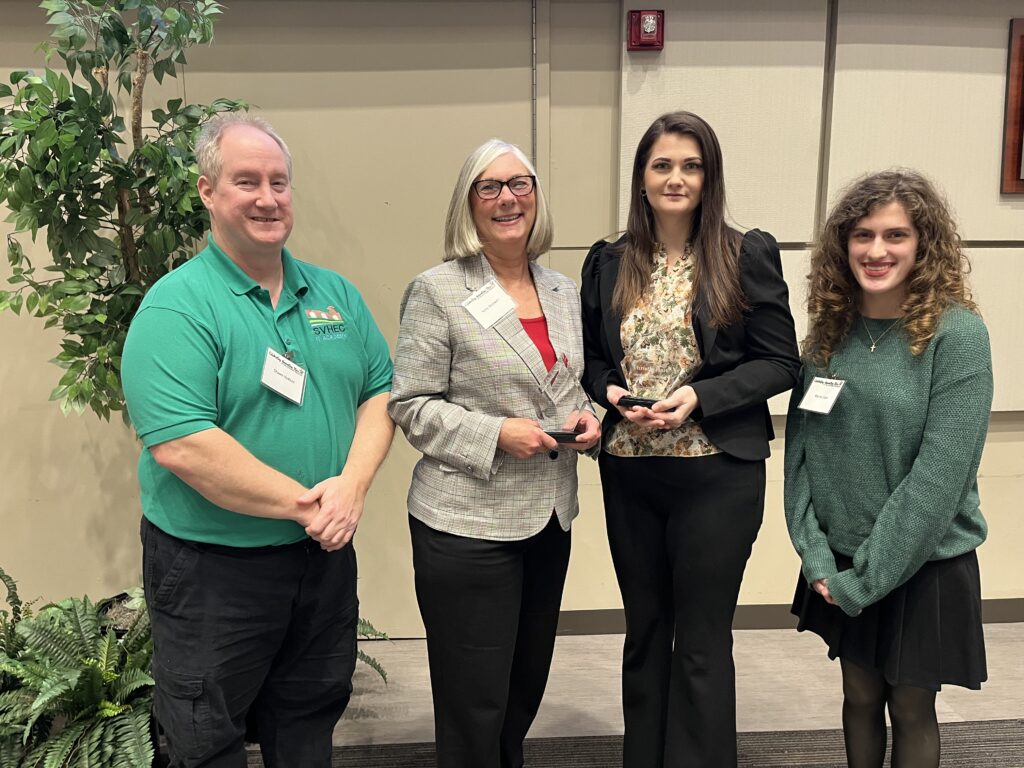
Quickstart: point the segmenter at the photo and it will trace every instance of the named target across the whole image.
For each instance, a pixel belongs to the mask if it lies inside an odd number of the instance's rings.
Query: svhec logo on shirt
[[[312,309],[305,310],[306,317],[314,335],[319,340],[328,340],[339,339],[346,333],[346,323],[340,312],[333,306],[328,306],[326,310]]]

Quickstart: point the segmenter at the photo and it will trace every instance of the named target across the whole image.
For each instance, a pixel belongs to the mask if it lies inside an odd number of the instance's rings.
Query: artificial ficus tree
[[[44,0],[41,4],[53,29],[51,40],[41,45],[48,65],[41,73],[23,69],[10,74],[10,85],[0,83],[0,203],[9,209],[14,231],[7,239],[10,290],[0,290],[0,310],[24,311],[62,329],[63,337],[55,362],[65,370],[51,396],[65,411],[90,409],[107,420],[113,410],[124,412],[119,360],[129,325],[145,291],[165,273],[193,255],[209,222],[196,190],[197,174],[192,147],[202,122],[214,113],[247,108],[243,102],[220,98],[208,105],[188,104],[178,97],[146,115],[143,98],[148,82],[178,75],[190,46],[212,41],[214,19],[223,9],[216,0]],[[44,232],[51,263],[37,265],[25,254],[24,237],[35,239]],[[64,66],[51,69],[56,57]]]

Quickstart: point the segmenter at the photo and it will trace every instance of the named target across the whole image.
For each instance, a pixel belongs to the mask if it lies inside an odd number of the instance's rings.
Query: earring
[[[640,193],[642,197],[646,197],[647,195],[646,189],[644,188],[643,187],[640,191]]]

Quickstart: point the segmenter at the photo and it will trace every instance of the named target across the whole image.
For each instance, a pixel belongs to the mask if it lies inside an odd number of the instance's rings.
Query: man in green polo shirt
[[[154,630],[155,713],[166,733],[173,766],[235,768],[243,764],[246,731],[257,733],[266,766],[330,766],[331,734],[348,701],[355,659],[356,561],[351,541],[371,482],[390,445],[394,429],[385,409],[392,371],[387,345],[357,290],[340,275],[294,259],[284,245],[292,229],[291,158],[283,139],[262,119],[244,114],[217,117],[205,126],[197,144],[200,195],[212,218],[208,248],[151,287],[132,323],[121,364],[129,413],[144,447],[139,463],[145,591]]]

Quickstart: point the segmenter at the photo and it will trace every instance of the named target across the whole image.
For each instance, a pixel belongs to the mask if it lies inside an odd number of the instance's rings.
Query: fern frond
[[[89,723],[77,723],[66,727],[56,736],[48,740],[43,764],[44,768],[63,768],[67,764],[68,759],[84,732],[88,727]]]
[[[81,677],[81,670],[56,670],[48,678],[39,689],[31,708],[35,712],[44,708],[59,697],[73,690]]]
[[[36,661],[30,660],[15,660],[0,655],[0,672],[4,672],[19,680],[23,687],[37,693],[50,676],[51,668]]]
[[[151,675],[141,669],[131,668],[124,670],[118,678],[110,687],[110,696],[113,701],[119,703],[125,703],[140,689],[153,687],[155,682]]]
[[[357,658],[377,672],[386,684],[387,682],[387,675],[386,671],[378,660],[361,650],[357,650]]]
[[[92,604],[87,596],[81,599],[69,598],[58,604],[63,610],[74,638],[78,645],[79,657],[86,658],[92,655],[100,637],[100,620],[96,606]]]
[[[108,685],[105,674],[100,670],[99,665],[92,659],[83,662],[77,670],[82,674],[73,695],[68,699],[69,709],[66,713],[69,717],[76,719],[83,714],[92,713],[107,696],[106,690]]]
[[[116,730],[115,762],[113,768],[151,768],[154,756],[154,749],[150,732],[150,711],[148,707],[138,706],[109,721]]]
[[[7,594],[6,601],[11,610],[11,622],[16,624],[22,620],[23,603],[19,595],[16,581],[6,573],[3,568],[0,568],[0,581],[6,588]]]
[[[364,639],[380,639],[389,640],[390,638],[386,633],[376,629],[372,623],[360,617],[357,621],[357,637]]]
[[[113,718],[125,712],[131,708],[129,705],[115,703],[108,700],[102,700],[97,707],[97,715],[102,718]]]
[[[110,720],[103,720],[98,723],[97,728],[99,735],[99,748],[100,768],[107,768],[112,765],[115,759],[117,741],[116,724]]]
[[[42,768],[44,759],[49,746],[48,742],[43,742],[25,751],[24,756],[19,768]]]
[[[24,752],[20,742],[20,738],[14,738],[7,736],[0,736],[0,766],[8,767],[19,766],[21,762]]]
[[[96,646],[94,657],[99,668],[104,673],[104,677],[111,674],[116,674],[116,670],[122,658],[123,650],[113,630],[109,629],[100,639]]]
[[[20,734],[24,723],[31,714],[31,708],[35,697],[30,692],[23,688],[17,688],[0,694],[0,734],[16,732]],[[0,761],[0,766],[5,765]]]
[[[78,666],[81,655],[76,639],[69,634],[58,617],[47,609],[31,620],[22,621],[16,629],[26,642],[22,655],[29,655],[68,667]]]
[[[109,764],[109,754],[104,754],[104,736],[106,732],[107,721],[94,721],[87,724],[87,731],[78,742],[77,746],[68,763],[66,768],[106,768]]]
[[[36,722],[45,715],[52,714],[47,711],[48,705],[75,688],[81,673],[76,670],[71,671],[61,670],[47,680],[41,688],[31,707],[31,714],[26,723],[23,739],[26,744],[32,729]]]

